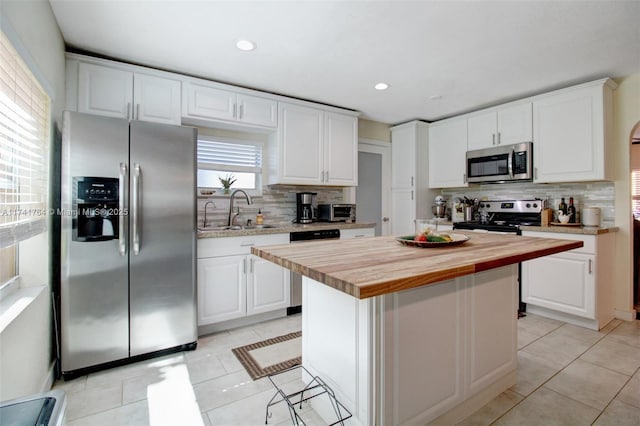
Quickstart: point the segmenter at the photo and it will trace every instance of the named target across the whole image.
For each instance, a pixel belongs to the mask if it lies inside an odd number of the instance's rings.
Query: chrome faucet
[[[235,189],[232,193],[230,197],[230,202],[227,227],[228,226],[232,226],[232,218],[234,214],[233,211],[234,203],[234,199],[235,195],[239,192],[245,195],[247,202],[248,205],[252,204],[252,200],[250,196],[245,191],[240,189]]]
[[[209,201],[205,203],[204,208],[203,229],[207,227],[207,206],[212,204],[213,208],[216,208],[215,203],[212,202],[214,201]]]

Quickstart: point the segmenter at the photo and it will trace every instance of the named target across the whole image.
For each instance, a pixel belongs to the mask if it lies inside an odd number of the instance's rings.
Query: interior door
[[[195,155],[196,132],[194,128],[135,121],[130,126],[130,224],[130,351],[132,356],[190,343],[196,340],[195,279]]]
[[[368,141],[359,143],[358,154],[358,185],[356,189],[356,215],[358,222],[376,223],[375,232],[376,236],[391,234],[389,218],[390,214],[390,181],[391,177],[390,154],[390,144],[385,142]]]

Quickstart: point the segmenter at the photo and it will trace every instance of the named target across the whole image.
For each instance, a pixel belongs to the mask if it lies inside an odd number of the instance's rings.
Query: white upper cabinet
[[[499,145],[504,145],[525,142],[530,142],[533,140],[532,129],[532,103],[528,102],[521,104],[513,105],[488,112],[478,114],[469,116],[467,121],[468,129],[468,138],[467,140],[468,150],[473,150],[486,148]]]
[[[611,180],[613,153],[607,147],[612,139],[612,91],[616,86],[610,79],[596,82],[551,93],[533,101],[534,146],[534,182],[542,183],[601,180]]]
[[[133,100],[133,73],[91,64],[80,63],[78,67],[78,112],[104,116],[130,119]]]
[[[280,102],[278,113],[279,121],[277,133],[271,137],[269,145],[269,184],[275,184],[357,186],[357,117],[328,112],[314,108]]]
[[[428,153],[429,175],[429,188],[462,187],[467,186],[466,179],[467,124],[467,118],[449,120],[439,123],[434,123],[429,126],[429,146]]]
[[[138,120],[164,123],[171,124],[181,124],[181,81],[174,80],[136,73],[134,75],[134,104],[136,109],[134,117]]]
[[[79,62],[78,67],[77,110],[83,113],[171,124],[180,124],[180,103],[181,81],[126,71],[94,64]]]
[[[353,186],[357,185],[357,163],[358,159],[357,142],[357,119],[356,117],[330,112],[324,112],[324,123],[325,127],[324,136],[324,183],[329,185],[344,186]]]
[[[199,120],[220,120],[264,127],[277,127],[277,102],[269,99],[237,93],[219,88],[205,82],[200,83],[189,81],[184,84],[183,103],[183,117]]]

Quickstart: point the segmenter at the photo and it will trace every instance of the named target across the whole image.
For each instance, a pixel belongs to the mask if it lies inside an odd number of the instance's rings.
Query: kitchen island
[[[303,363],[307,369],[323,378],[334,390],[339,399],[353,413],[352,424],[424,424],[437,418],[447,424],[459,421],[514,384],[517,364],[517,284],[519,262],[580,247],[583,242],[507,235],[469,233],[470,240],[462,245],[433,248],[419,248],[400,245],[393,236],[341,241],[321,241],[300,245],[288,245],[252,248],[253,254],[303,275]]]

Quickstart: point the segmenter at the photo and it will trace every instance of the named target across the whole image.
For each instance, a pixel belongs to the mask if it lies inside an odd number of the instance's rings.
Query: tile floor
[[[253,382],[231,352],[231,348],[300,330],[302,318],[298,315],[202,337],[195,351],[179,353],[89,375],[67,382],[57,382],[55,387],[67,391],[68,403],[66,417],[67,426],[171,425],[236,426],[264,424],[264,408],[275,392],[267,377]],[[600,332],[593,331],[529,314],[518,321],[519,366],[518,383],[463,421],[460,425],[640,425],[640,321],[626,322],[615,320]],[[278,426],[291,424],[284,404],[275,405],[269,424]],[[305,406],[303,417],[309,426],[322,424],[313,410]]]

